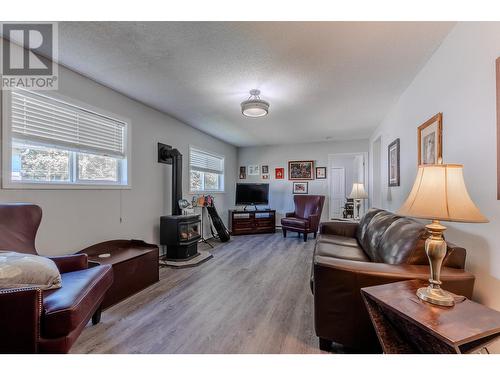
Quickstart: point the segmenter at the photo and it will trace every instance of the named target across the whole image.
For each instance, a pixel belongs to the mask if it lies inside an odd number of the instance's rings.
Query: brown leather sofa
[[[286,213],[285,217],[281,219],[282,232],[284,237],[286,237],[287,231],[291,231],[301,233],[303,234],[304,242],[306,242],[308,233],[313,233],[315,239],[317,233],[325,198],[323,195],[294,195],[295,212]]]
[[[314,296],[314,308],[315,330],[322,350],[331,350],[333,343],[341,344],[345,349],[366,352],[380,352],[380,347],[360,293],[360,288],[410,279],[428,280],[429,274],[428,261],[423,244],[427,235],[424,225],[411,219],[399,216],[381,209],[370,209],[359,223],[342,221],[321,223],[320,230],[315,246],[311,284]],[[473,292],[474,276],[464,270],[466,249],[448,243],[448,251],[443,263],[441,278],[444,288],[454,293],[470,298]]]
[[[113,278],[111,266],[100,266],[89,268],[86,254],[50,257],[56,264],[62,276],[62,288],[45,291],[35,288],[0,289],[0,353],[67,353],[90,319],[96,324],[100,321],[100,306],[106,292],[112,284]],[[0,250],[5,250],[33,254],[37,254],[35,247],[35,238],[42,216],[41,207],[29,204],[0,204]]]

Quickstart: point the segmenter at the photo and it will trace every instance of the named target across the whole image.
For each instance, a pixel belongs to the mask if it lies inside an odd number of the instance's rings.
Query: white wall
[[[166,143],[179,149],[184,156],[183,187],[184,196],[188,197],[188,148],[190,143],[202,149],[225,155],[225,194],[215,194],[215,203],[221,217],[227,222],[227,209],[234,199],[234,190],[237,168],[236,163],[237,153],[235,147],[199,131],[158,111],[152,109],[67,69],[60,67],[59,93],[130,119],[132,126],[132,190],[14,190],[0,189],[0,202],[31,202],[41,206],[43,210],[43,219],[37,238],[37,246],[40,253],[48,255],[72,253],[92,244],[111,239],[141,239],[153,243],[159,243],[159,217],[164,214],[171,214],[170,195],[171,171],[170,166],[157,163],[157,142]]]
[[[315,166],[328,167],[328,154],[345,153],[368,152],[368,140],[357,140],[355,141],[331,142],[323,142],[285,145],[250,147],[238,148],[238,166],[246,166],[254,164],[269,166],[270,180],[262,180],[260,176],[249,176],[244,180],[238,180],[241,182],[270,182],[270,208],[277,210],[277,224],[282,216],[287,212],[291,212],[294,208],[292,190],[292,181],[288,181],[288,161],[295,160],[315,160]],[[317,179],[309,181],[309,194],[319,194],[328,196],[328,176],[329,172],[327,169],[327,179]],[[276,180],[274,175],[276,167],[283,167],[285,170],[285,178],[281,180]],[[322,220],[328,220],[329,204],[327,198],[323,210]]]
[[[500,310],[500,205],[496,198],[496,104],[495,81],[495,59],[500,56],[500,23],[458,23],[402,96],[372,137],[371,141],[382,135],[382,206],[394,211],[402,204],[412,186],[416,172],[417,154],[417,126],[438,112],[443,112],[443,162],[464,164],[465,181],[472,199],[491,222],[487,224],[467,224],[445,223],[448,227],[446,234],[448,240],[464,246],[467,250],[467,269],[476,275],[475,299],[495,309]],[[399,136],[401,147],[401,187],[387,188],[387,145]],[[500,344],[494,350],[500,353]]]

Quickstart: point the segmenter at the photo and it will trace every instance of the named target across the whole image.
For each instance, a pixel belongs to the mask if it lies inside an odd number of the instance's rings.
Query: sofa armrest
[[[379,285],[394,282],[415,279],[428,280],[430,275],[429,265],[412,265],[406,264],[394,265],[382,263],[364,262],[355,261],[322,256],[315,256],[314,261],[314,274],[315,292],[317,289],[318,285],[326,281],[326,283],[343,284],[351,288],[352,292],[359,296],[361,288],[375,285]],[[471,298],[475,279],[474,275],[461,269],[443,267],[441,270],[441,279],[444,288],[456,294]],[[327,280],[322,280],[321,277],[327,275]]]
[[[313,215],[309,215],[309,228],[315,230],[313,231],[317,232],[321,216],[322,215],[315,214],[311,214]]]
[[[88,258],[87,254],[75,254],[73,255],[66,255],[62,256],[48,257],[50,259],[55,263],[58,268],[60,273],[66,273],[86,269],[88,268]]]
[[[330,222],[324,222],[320,223],[319,229],[321,234],[328,234],[342,236],[346,237],[355,238],[358,226],[358,223],[345,221],[334,221]]]
[[[295,212],[287,212],[286,214],[285,212],[285,217],[293,217],[295,216]]]
[[[40,335],[39,329],[42,310],[42,292],[40,288],[17,288],[13,289],[0,289],[0,331],[1,335],[0,344],[0,353],[37,353],[38,342]]]

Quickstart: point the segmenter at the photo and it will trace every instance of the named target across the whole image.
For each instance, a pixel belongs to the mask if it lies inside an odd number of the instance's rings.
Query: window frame
[[[226,168],[225,163],[225,155],[220,154],[205,150],[202,148],[193,145],[189,145],[188,175],[189,177],[188,183],[189,185],[189,194],[194,194],[192,195],[207,193],[215,193],[213,194],[221,193],[225,193],[225,172]],[[191,174],[192,170],[191,165],[191,150],[199,151],[199,152],[207,154],[214,157],[222,159],[222,172],[219,176],[219,184],[220,188],[216,190],[212,189],[194,190],[191,189]],[[207,172],[200,171],[199,172],[205,173]],[[196,169],[193,171],[197,171]]]
[[[66,190],[88,190],[111,189],[120,190],[132,188],[131,173],[131,137],[132,139],[131,122],[129,119],[123,117],[72,98],[53,92],[43,92],[43,96],[80,108],[86,111],[93,112],[100,115],[116,119],[126,124],[124,131],[125,145],[125,157],[122,162],[118,163],[119,182],[114,182],[99,180],[95,181],[83,180],[78,180],[78,151],[75,151],[74,157],[70,157],[70,174],[72,174],[72,181],[68,182],[59,182],[57,183],[29,181],[24,182],[12,180],[12,151],[13,143],[11,117],[11,99],[12,95],[11,90],[2,90],[1,94],[2,96],[2,138],[1,142],[2,146],[2,189],[32,189],[55,190],[59,189]],[[49,142],[45,145],[50,147]],[[80,153],[89,153],[83,151]]]

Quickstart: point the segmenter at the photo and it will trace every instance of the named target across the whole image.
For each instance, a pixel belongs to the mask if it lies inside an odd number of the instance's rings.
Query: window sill
[[[130,184],[126,185],[104,184],[58,184],[36,183],[22,183],[6,182],[2,184],[2,189],[21,190],[129,190],[132,188]]]

